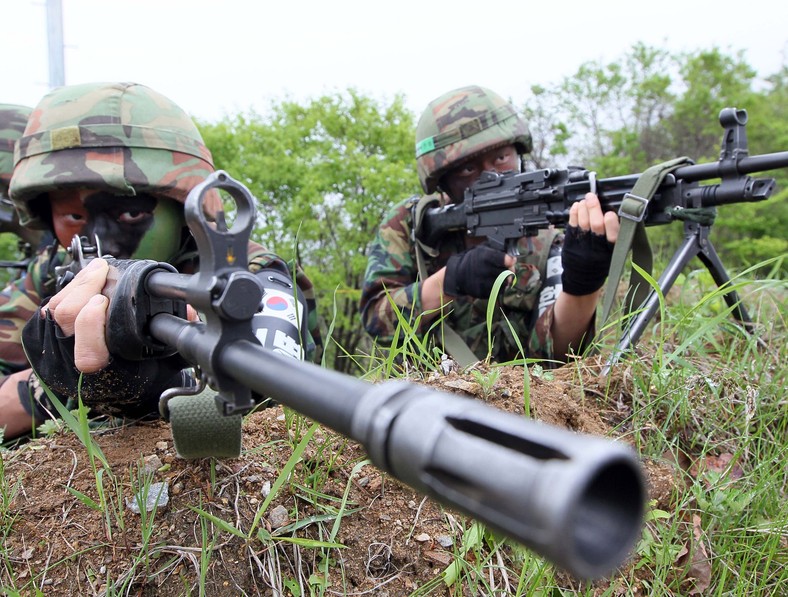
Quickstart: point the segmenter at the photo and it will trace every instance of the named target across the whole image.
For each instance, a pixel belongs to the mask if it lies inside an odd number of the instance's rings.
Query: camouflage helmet
[[[146,194],[167,197],[183,204],[190,190],[214,170],[211,155],[193,121],[180,107],[156,91],[137,83],[91,83],[57,88],[44,97],[32,112],[23,136],[16,145],[15,164],[9,192],[24,225],[36,228],[48,228],[48,204],[40,198],[55,189],[88,188],[123,196]]]
[[[29,116],[32,111],[29,107],[13,104],[0,104],[0,194],[7,194],[13,168],[13,159],[15,142],[22,136]]]
[[[518,115],[513,106],[491,90],[478,86],[467,86],[450,91],[431,102],[420,117],[416,134],[416,153],[418,173],[423,190],[428,194],[436,191],[441,176],[467,159],[499,146],[513,144],[521,155],[532,149],[532,140],[525,121]]]

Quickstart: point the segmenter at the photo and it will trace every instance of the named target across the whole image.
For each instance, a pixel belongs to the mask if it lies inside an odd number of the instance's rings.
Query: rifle
[[[632,174],[598,180],[595,172],[579,168],[557,169],[551,168],[519,173],[485,172],[475,184],[467,189],[461,203],[425,210],[417,236],[422,243],[433,248],[448,231],[465,230],[469,236],[486,237],[491,246],[516,255],[516,243],[522,237],[537,234],[540,229],[567,224],[571,205],[583,199],[587,192],[597,193],[604,211],[616,211],[621,218],[636,219],[621,209],[625,199],[642,202],[644,209],[638,217],[645,226],[665,225],[677,220],[684,222],[684,239],[658,281],[660,293],[665,296],[693,255],[698,257],[711,274],[718,287],[723,288],[731,281],[709,237],[713,217],[708,210],[726,204],[763,201],[771,196],[775,188],[774,178],[751,178],[748,174],[788,167],[788,151],[753,156],[749,156],[746,133],[747,113],[744,109],[726,108],[720,112],[719,121],[724,129],[720,157],[717,162],[681,166],[666,175],[650,199],[632,195],[632,191],[642,174]],[[603,375],[622,353],[637,342],[659,307],[659,294],[652,288],[627,324],[615,350],[604,370]],[[752,321],[735,290],[726,289],[724,299],[735,317],[748,331],[752,331]],[[719,179],[720,183],[703,185],[698,182]]]
[[[14,261],[4,260],[0,261],[0,268],[10,268],[16,270],[11,279],[17,279],[27,268],[34,255],[35,250],[39,249],[45,245],[47,240],[51,239],[51,235],[43,232],[23,227],[19,224],[17,215],[14,206],[3,192],[0,196],[0,233],[10,232],[18,236],[18,248],[24,259]]]
[[[607,574],[624,560],[640,533],[646,492],[639,461],[629,447],[603,438],[577,434],[500,411],[481,402],[398,380],[375,384],[275,353],[261,346],[252,333],[250,321],[264,297],[261,282],[235,258],[245,254],[254,219],[254,199],[245,187],[219,170],[191,191],[185,205],[185,217],[199,249],[199,274],[178,274],[171,265],[154,261],[105,259],[110,263],[112,298],[107,330],[115,330],[117,338],[108,337],[110,352],[134,359],[171,355],[176,351],[196,367],[201,380],[217,390],[216,405],[221,416],[244,413],[255,406],[251,391],[275,400],[363,445],[373,464],[418,491],[478,519],[504,535],[522,543],[578,577],[592,578]],[[221,214],[209,225],[201,209],[204,196],[214,190],[222,190],[235,200],[237,210],[230,230]],[[67,279],[100,252],[81,245],[77,238],[72,246],[74,261],[59,274]],[[186,322],[184,313],[187,301],[203,314],[205,322]],[[164,413],[171,395],[166,392],[160,404]]]

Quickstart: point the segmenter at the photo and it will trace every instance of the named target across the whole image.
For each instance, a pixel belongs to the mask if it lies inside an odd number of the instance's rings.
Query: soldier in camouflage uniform
[[[0,427],[6,426],[5,438],[21,435],[50,414],[51,406],[25,356],[51,389],[68,401],[76,397],[80,371],[85,373],[80,390],[83,401],[97,413],[136,418],[158,413],[158,397],[163,389],[183,384],[182,369],[187,365],[178,356],[133,363],[109,354],[103,332],[109,299],[100,294],[107,277],[107,262],[96,258],[56,295],[54,268],[67,259],[66,249],[75,234],[99,239],[102,253],[121,259],[149,259],[170,263],[183,273],[193,273],[198,266],[195,242],[185,223],[183,204],[190,190],[214,170],[211,156],[192,120],[173,102],[149,88],[134,83],[101,83],[60,87],[44,97],[32,113],[23,137],[17,143],[10,194],[24,226],[51,230],[58,241],[31,264],[28,275],[0,296],[0,368],[5,376],[0,384]],[[291,280],[290,266],[256,243],[249,242],[249,269],[267,279],[278,276]],[[298,267],[296,280],[306,303],[310,330],[297,340],[308,355],[317,359],[319,340],[312,284]]]
[[[422,207],[462,202],[465,190],[486,170],[501,172],[523,169],[523,155],[531,150],[531,139],[527,126],[511,105],[489,89],[473,86],[453,90],[431,102],[420,118],[417,128],[416,156],[420,181],[427,196],[410,198],[392,207],[380,226],[370,252],[361,299],[362,319],[366,329],[382,346],[394,343],[398,324],[397,310],[421,336],[431,331],[444,350],[457,358],[456,343],[448,342],[446,325],[456,332],[477,360],[489,355],[498,363],[525,357],[565,361],[569,353],[580,353],[594,334],[593,318],[618,231],[618,217],[612,213],[603,214],[598,198],[590,193],[572,208],[566,235],[550,229],[519,241],[519,256],[508,255],[460,232],[445,235],[437,247],[427,247],[415,239],[414,233]],[[508,283],[499,295],[491,332],[492,348],[488,347],[487,308],[494,282],[506,268],[514,272],[514,283]],[[424,266],[422,275],[417,264],[421,256]],[[523,356],[518,344],[527,352]]]
[[[22,246],[23,252],[30,254],[42,245],[45,235],[43,231],[34,230],[20,225],[16,211],[8,196],[8,189],[13,169],[13,154],[16,141],[22,136],[29,116],[32,111],[29,107],[13,104],[0,104],[0,232],[11,232],[20,238],[26,246]]]

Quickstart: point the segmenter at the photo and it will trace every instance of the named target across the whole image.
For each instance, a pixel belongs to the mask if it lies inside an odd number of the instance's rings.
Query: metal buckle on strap
[[[644,219],[649,201],[650,200],[630,193],[626,193],[623,199],[618,212],[619,217],[622,217],[635,222],[640,222]],[[624,207],[627,200],[631,200],[641,204],[639,215],[633,215],[624,211]]]

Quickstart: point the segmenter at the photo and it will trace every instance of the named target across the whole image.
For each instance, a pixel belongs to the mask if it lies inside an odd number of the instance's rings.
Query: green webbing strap
[[[692,208],[683,208],[676,206],[665,209],[665,213],[674,219],[686,222],[692,222],[704,226],[711,226],[715,221],[717,213],[716,207]]]
[[[422,281],[427,280],[426,258],[425,254],[435,258],[440,252],[418,240],[418,234],[424,211],[427,207],[438,203],[437,197],[427,195],[420,198],[413,209],[413,219],[414,241],[416,260],[419,276]],[[440,326],[435,330],[434,334],[438,335],[442,334],[441,342],[445,351],[463,368],[467,367],[479,361],[477,357],[458,333],[442,321]]]
[[[178,455],[185,459],[193,459],[210,457],[221,458],[237,458],[241,451],[241,441],[242,415],[223,416],[219,411],[215,399],[216,393],[209,388],[197,395],[189,395],[173,397],[167,403],[174,442]]]
[[[631,192],[626,194],[619,209],[620,229],[611,260],[611,264],[605,289],[601,321],[603,326],[607,321],[614,304],[617,290],[626,262],[630,248],[633,254],[632,261],[649,274],[653,266],[651,250],[643,221],[646,214],[648,204],[667,174],[680,167],[692,163],[688,157],[680,157],[653,166],[644,171],[635,184]],[[642,276],[633,269],[627,294],[625,307],[628,313],[643,303],[651,289]]]

